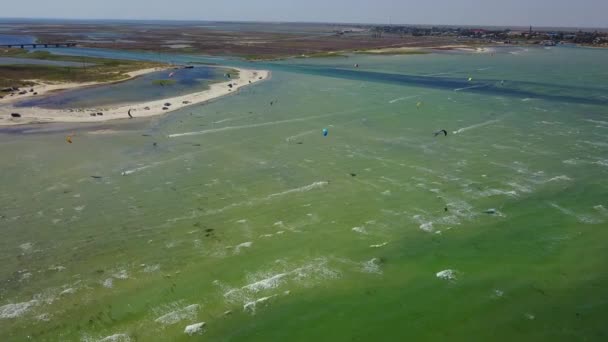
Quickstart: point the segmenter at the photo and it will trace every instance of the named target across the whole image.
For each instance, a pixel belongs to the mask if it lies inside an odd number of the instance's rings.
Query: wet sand
[[[209,88],[203,91],[185,95],[134,104],[122,105],[100,108],[60,109],[50,109],[37,107],[25,108],[18,108],[12,105],[28,95],[9,97],[0,100],[0,111],[0,126],[4,126],[39,123],[64,122],[101,122],[111,120],[129,118],[129,110],[133,118],[156,116],[180,109],[184,107],[205,102],[236,92],[242,87],[267,79],[271,73],[264,70],[239,69],[239,78],[224,82],[211,84]],[[69,83],[47,84],[34,87],[39,96],[60,90],[74,89],[80,87],[96,86],[104,83]],[[141,70],[129,73],[130,78],[161,70],[157,68]],[[10,113],[19,113],[21,118],[12,118]]]

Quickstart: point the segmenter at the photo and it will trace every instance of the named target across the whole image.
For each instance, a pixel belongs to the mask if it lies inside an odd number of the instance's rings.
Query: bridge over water
[[[76,47],[77,43],[32,43],[28,44],[0,44],[0,48],[23,48],[21,49],[30,48],[34,48],[32,49],[41,48],[65,48]]]

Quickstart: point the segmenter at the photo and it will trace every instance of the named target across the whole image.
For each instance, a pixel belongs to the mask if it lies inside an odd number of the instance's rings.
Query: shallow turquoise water
[[[40,340],[98,340],[114,335],[115,340],[302,341],[393,340],[556,340],[605,340],[608,305],[608,274],[606,270],[608,142],[606,50],[560,48],[525,50],[488,55],[371,56],[253,64],[229,60],[228,65],[270,68],[272,79],[223,99],[149,120],[110,123],[99,126],[53,126],[13,129],[0,136],[0,154],[3,162],[0,222],[0,335],[5,341]],[[206,321],[204,333],[190,337],[184,331],[186,325]],[[450,131],[447,137],[432,137],[438,128]],[[209,61],[204,58],[177,55],[175,59]],[[65,134],[73,135],[74,144],[65,144]],[[79,51],[113,56],[110,51]]]

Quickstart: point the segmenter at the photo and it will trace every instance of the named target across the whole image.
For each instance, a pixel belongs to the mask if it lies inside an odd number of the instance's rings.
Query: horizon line
[[[568,26],[550,25],[514,24],[507,25],[505,24],[496,25],[484,24],[438,24],[428,23],[424,24],[418,23],[392,23],[360,22],[334,21],[336,22],[316,21],[301,21],[297,20],[293,21],[273,20],[226,20],[222,19],[218,20],[204,19],[119,19],[97,18],[82,18],[48,17],[4,17],[0,16],[0,21],[5,20],[53,20],[60,21],[64,20],[69,21],[107,21],[130,22],[144,22],[148,21],[167,22],[205,22],[228,23],[251,23],[274,24],[310,24],[349,25],[382,26],[432,26],[455,27],[479,27],[516,28],[526,28],[530,26],[538,28],[553,29],[595,29],[608,30],[608,26],[603,27],[599,26]]]

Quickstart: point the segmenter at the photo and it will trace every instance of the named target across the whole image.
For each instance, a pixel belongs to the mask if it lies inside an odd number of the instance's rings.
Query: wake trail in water
[[[391,100],[387,103],[392,104],[401,101],[413,98],[419,97],[422,95],[415,95],[411,96],[403,97]]]
[[[137,172],[142,171],[149,168],[159,164],[161,163],[152,163],[154,164],[147,165],[140,167],[128,170],[126,170],[121,173],[121,175],[126,176]]]
[[[318,181],[308,185],[284,191],[279,193],[275,193],[267,196],[267,199],[270,199],[290,194],[295,193],[311,191],[311,190],[318,189],[322,188],[329,184],[327,181]]]
[[[498,122],[501,120],[496,119],[494,120],[492,120],[477,124],[462,128],[459,129],[453,132],[453,134],[458,134],[469,130],[478,128],[493,124]]]
[[[296,134],[288,137],[285,139],[287,143],[303,136],[305,136],[313,133],[319,131],[318,129],[312,129],[314,130],[310,130]]]
[[[445,72],[441,73],[437,73],[429,74],[421,75],[424,77],[431,77],[436,76],[449,75],[454,73],[456,72]]]
[[[169,138],[174,138],[188,136],[202,135],[221,132],[244,129],[271,126],[284,124],[289,123],[298,122],[302,122],[322,118],[346,114],[350,114],[362,111],[373,109],[374,108],[370,108],[364,109],[360,108],[345,111],[335,112],[322,115],[310,116],[306,117],[283,120],[254,124],[245,125],[239,126],[229,126],[220,128],[203,130],[199,131],[180,133],[176,133],[168,135]]]
[[[480,85],[475,85],[467,87],[458,88],[454,89],[454,91],[458,91],[471,89],[485,87],[489,85],[490,84],[482,84]]]
[[[244,206],[252,206],[257,205],[264,202],[288,195],[306,192],[323,188],[330,183],[326,181],[316,181],[314,183],[296,188],[289,189],[281,192],[270,194],[264,197],[259,197],[251,198],[245,201],[239,202],[235,202],[221,208],[215,209],[210,209],[203,214],[207,215],[211,215],[220,214],[228,210]]]

